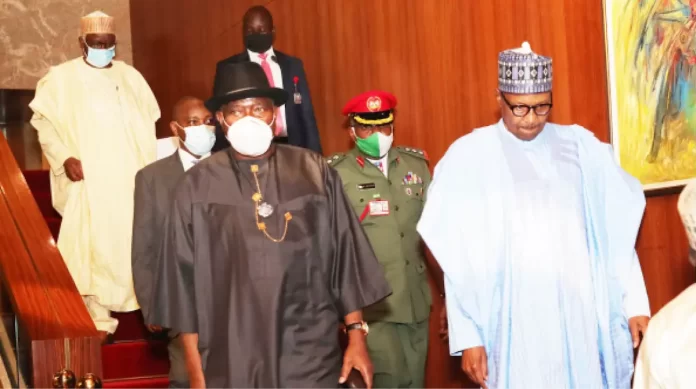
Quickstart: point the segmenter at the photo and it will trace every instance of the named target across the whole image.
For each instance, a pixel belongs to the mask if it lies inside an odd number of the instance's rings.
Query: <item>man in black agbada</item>
[[[294,146],[271,144],[275,108],[287,101],[288,94],[284,90],[270,87],[263,71],[257,63],[230,64],[207,105],[217,116],[232,147],[199,163],[187,173],[175,191],[173,206],[169,214],[154,287],[152,323],[181,331],[192,387],[337,387],[353,368],[359,371],[368,385],[372,383],[372,367],[366,348],[367,325],[363,322],[361,309],[382,299],[390,293],[384,274],[358,221],[344,194],[340,178],[318,154]],[[337,328],[342,322],[346,325],[349,343],[344,356],[338,343]]]

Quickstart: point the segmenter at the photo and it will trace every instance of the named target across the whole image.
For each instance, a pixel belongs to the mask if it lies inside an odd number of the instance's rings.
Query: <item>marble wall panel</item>
[[[129,0],[0,0],[0,89],[34,89],[37,82],[51,67],[81,55],[77,39],[79,35],[80,17],[96,10],[100,10],[116,18],[117,58],[126,62],[132,64],[132,54]]]

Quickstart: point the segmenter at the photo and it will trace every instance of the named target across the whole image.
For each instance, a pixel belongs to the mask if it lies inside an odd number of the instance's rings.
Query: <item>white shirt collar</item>
[[[510,132],[502,119],[500,119],[498,123],[498,127],[500,131],[505,135],[502,136],[512,141],[516,145],[521,147],[526,150],[533,150],[541,148],[546,145],[546,140],[547,134],[550,130],[547,122],[543,130],[532,140],[522,140],[518,138],[512,133]]]
[[[366,158],[369,162],[373,164],[374,166],[379,168],[379,163],[381,163],[381,169],[380,169],[385,176],[386,177],[388,177],[388,157],[389,153],[386,154],[386,155],[379,159]]]
[[[269,59],[275,56],[275,51],[274,53],[273,47],[271,47],[264,53],[261,54],[266,54],[268,59]],[[256,58],[260,59],[260,53],[258,53],[251,51],[247,49],[247,52],[250,58]]]
[[[198,159],[182,148],[179,148],[178,151],[179,157],[181,161],[185,171],[187,171],[200,161],[210,156],[211,154],[210,152],[202,156],[201,156],[200,160]]]

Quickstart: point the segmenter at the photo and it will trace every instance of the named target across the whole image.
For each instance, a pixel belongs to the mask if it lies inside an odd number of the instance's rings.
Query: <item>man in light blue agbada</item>
[[[478,129],[454,142],[436,168],[418,230],[444,271],[451,355],[462,355],[462,370],[483,388],[629,388],[633,369],[633,352],[648,324],[649,306],[641,269],[634,246],[646,202],[640,183],[616,165],[609,145],[600,142],[591,132],[577,125],[563,126],[546,122],[552,108],[552,60],[535,54],[526,42],[522,48],[500,52],[498,100],[503,118],[496,124]]]

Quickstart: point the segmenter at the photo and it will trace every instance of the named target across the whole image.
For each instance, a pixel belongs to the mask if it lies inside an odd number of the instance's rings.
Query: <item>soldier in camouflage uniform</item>
[[[346,193],[371,243],[393,292],[388,298],[363,310],[364,319],[369,325],[368,348],[374,367],[374,387],[392,388],[403,387],[423,387],[425,366],[428,346],[428,322],[432,299],[426,270],[426,261],[420,237],[415,228],[421,214],[431,176],[429,171],[427,154],[423,150],[407,147],[392,147],[395,97],[387,92],[373,91],[356,96],[343,108],[343,114],[349,116],[351,137],[357,146],[347,153],[331,155],[327,161],[340,175]]]

